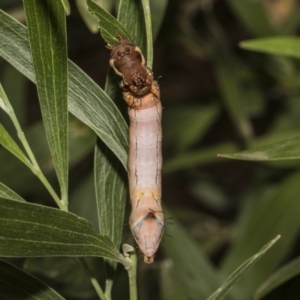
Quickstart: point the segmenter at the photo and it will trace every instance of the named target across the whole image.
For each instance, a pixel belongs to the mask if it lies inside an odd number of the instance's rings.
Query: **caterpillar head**
[[[164,228],[164,224],[163,213],[160,211],[154,211],[148,208],[148,212],[140,212],[140,217],[135,219],[136,212],[132,213],[130,218],[131,222],[130,227],[133,235],[140,249],[144,255],[144,262],[148,264],[153,263],[155,254],[159,246],[162,236]]]

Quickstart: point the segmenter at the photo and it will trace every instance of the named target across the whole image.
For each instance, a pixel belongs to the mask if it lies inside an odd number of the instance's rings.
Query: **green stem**
[[[62,202],[52,187],[47,179],[42,172],[29,145],[23,132],[15,114],[13,109],[8,100],[5,103],[7,110],[8,113],[12,121],[17,132],[17,134],[30,160],[32,164],[31,169],[31,170],[40,180],[54,199],[60,209],[64,211],[68,211],[68,208],[66,204]]]
[[[84,258],[78,258],[74,260],[81,265],[83,269],[89,277],[92,284],[97,294],[101,300],[108,300],[108,299],[105,295],[94,274],[89,267],[87,263]]]
[[[111,300],[111,294],[113,283],[114,282],[110,279],[107,279],[105,283],[105,295],[108,300]]]
[[[125,265],[124,266],[128,273],[129,279],[130,296],[130,300],[137,300],[137,286],[136,282],[137,278],[137,256],[136,252],[132,246],[125,244],[123,244],[122,249],[123,247],[123,252],[127,262],[129,262]]]
[[[128,271],[129,280],[130,294],[130,300],[137,300],[137,287],[136,283],[137,275],[137,257],[136,253],[134,253],[131,255],[132,267],[126,271]]]
[[[101,300],[108,300],[103,292],[103,291],[100,286],[96,278],[92,277],[90,277],[91,282],[97,294]]]

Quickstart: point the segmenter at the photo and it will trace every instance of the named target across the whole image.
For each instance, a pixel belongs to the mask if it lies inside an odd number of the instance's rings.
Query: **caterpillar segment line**
[[[129,222],[131,231],[141,251],[144,255],[144,262],[149,264],[153,263],[155,254],[159,246],[164,230],[164,217],[161,206],[161,180],[162,158],[161,150],[162,134],[161,125],[162,109],[160,99],[160,93],[158,84],[153,78],[153,71],[145,66],[145,60],[140,48],[125,40],[118,34],[119,44],[114,46],[107,46],[111,51],[110,65],[121,78],[120,86],[123,91],[123,95],[124,99],[128,105],[128,111],[130,123],[129,134],[128,175],[130,197],[132,209]]]

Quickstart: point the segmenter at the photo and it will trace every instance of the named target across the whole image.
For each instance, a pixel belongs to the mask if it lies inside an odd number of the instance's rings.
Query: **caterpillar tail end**
[[[133,215],[130,216],[131,223],[130,227],[133,235],[141,251],[144,255],[144,261],[146,264],[150,264],[154,262],[154,257],[156,252],[158,248],[163,234],[164,228],[164,224],[163,213],[160,211],[154,211],[148,208],[147,211],[140,211],[140,218],[133,218]]]
[[[148,264],[152,264],[154,261],[154,256],[150,257],[149,257],[145,255],[144,256],[144,263]]]

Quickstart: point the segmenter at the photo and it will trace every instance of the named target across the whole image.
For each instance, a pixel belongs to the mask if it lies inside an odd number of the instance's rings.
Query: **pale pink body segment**
[[[149,263],[153,262],[153,257],[158,248],[162,235],[164,227],[164,223],[163,214],[161,206],[161,171],[162,165],[161,144],[162,138],[161,123],[162,107],[159,101],[155,105],[149,108],[137,110],[130,108],[128,110],[130,121],[130,138],[128,167],[130,196],[132,207],[132,212],[130,218],[130,228],[138,244],[140,249],[145,255],[145,262]]]
[[[159,246],[164,229],[164,218],[161,206],[161,172],[162,164],[161,143],[162,139],[161,122],[162,109],[160,101],[160,95],[158,83],[153,79],[153,74],[151,70],[145,66],[145,60],[139,48],[118,35],[119,45],[108,47],[111,51],[110,65],[121,78],[120,86],[123,91],[123,97],[129,106],[128,110],[130,122],[128,170],[130,196],[132,207],[132,211],[130,217],[130,228],[135,239],[140,249],[144,253],[144,263],[152,263],[154,260],[154,256]]]

